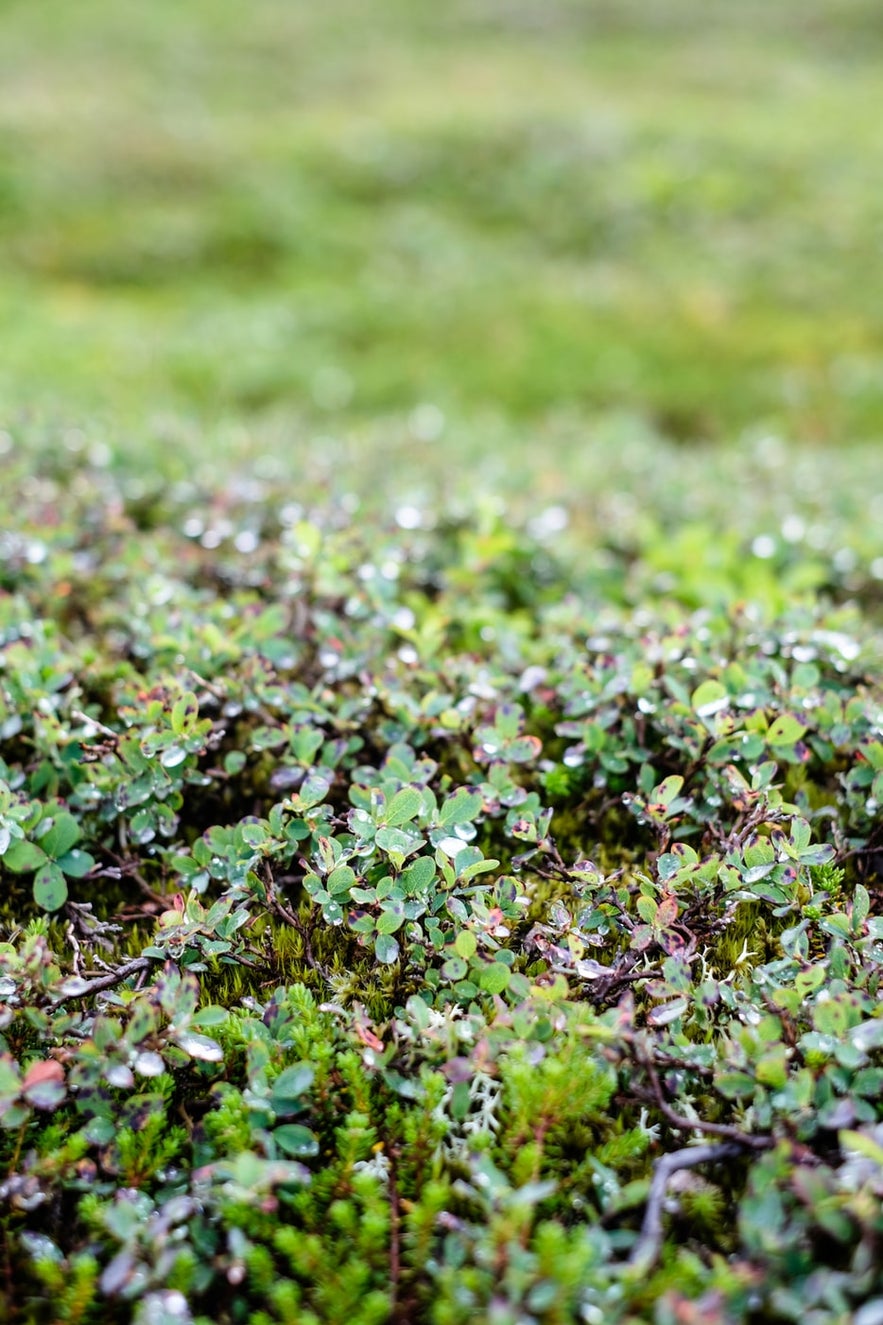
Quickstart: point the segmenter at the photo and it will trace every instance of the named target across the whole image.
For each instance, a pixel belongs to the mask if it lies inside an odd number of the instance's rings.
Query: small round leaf
[[[59,867],[52,862],[48,862],[36,873],[33,885],[33,894],[36,904],[46,911],[55,911],[65,904],[68,896],[68,889],[64,875]]]
[[[390,934],[378,934],[375,943],[375,954],[378,960],[385,964],[392,964],[399,958],[399,945],[396,939]]]

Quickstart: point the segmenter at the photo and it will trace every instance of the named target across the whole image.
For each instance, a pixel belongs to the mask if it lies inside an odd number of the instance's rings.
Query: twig
[[[629,1260],[630,1267],[645,1273],[655,1265],[660,1253],[663,1237],[662,1213],[668,1184],[673,1174],[679,1170],[693,1168],[706,1163],[715,1163],[738,1156],[742,1151],[742,1147],[734,1142],[686,1147],[661,1157],[656,1163],[648,1195],[645,1214],[639,1238],[632,1251]]]
[[[75,976],[80,976],[81,948],[75,932],[73,921],[70,921],[66,927],[66,933],[73,952],[72,965],[73,972]]]
[[[120,873],[118,877],[123,878],[131,878],[135,881],[142,893],[152,901],[164,905],[168,905],[168,899],[155,891],[139,871],[134,861],[122,856],[107,848],[107,854],[115,861]],[[124,832],[124,826],[121,820],[121,831]]]
[[[98,720],[90,716],[81,710],[76,708],[71,710],[71,716],[77,720],[91,727],[96,731],[100,732],[116,744],[120,738],[120,734],[107,726]]]
[[[303,945],[303,951],[304,959],[310,968],[318,973],[328,982],[331,978],[331,972],[316,959],[313,953],[309,932],[292,911],[279,899],[271,880],[266,885],[268,907],[271,912],[291,926],[301,938]]]
[[[699,1119],[692,1119],[678,1113],[665,1101],[657,1072],[652,1061],[639,1055],[638,1060],[644,1066],[650,1081],[656,1105],[670,1124],[678,1130],[690,1132],[700,1132],[725,1138],[745,1148],[752,1149],[768,1149],[773,1143],[772,1138],[745,1133],[734,1126],[709,1122]]]
[[[151,966],[151,959],[143,956],[131,961],[104,976],[86,982],[87,987],[74,994],[59,995],[50,1001],[53,1007],[75,999],[85,998],[103,990],[112,988],[132,975],[146,971]]]

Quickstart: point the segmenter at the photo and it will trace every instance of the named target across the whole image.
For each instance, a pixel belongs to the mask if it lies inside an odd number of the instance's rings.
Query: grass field
[[[534,448],[564,467],[601,418],[624,415],[674,441],[738,443],[748,428],[775,432],[802,445],[878,440],[883,422],[883,340],[877,272],[883,209],[875,165],[883,150],[883,86],[878,74],[883,18],[869,1],[707,7],[676,0],[652,7],[559,0],[541,8],[465,0],[443,6],[387,0],[370,10],[344,0],[320,6],[261,0],[246,12],[233,3],[118,5],[92,0],[76,6],[4,3],[0,52],[0,400],[5,418],[92,429],[115,449],[160,465],[158,441],[198,458],[207,436],[258,436],[305,459],[316,436],[345,435],[356,471],[401,428],[434,438],[445,418],[449,448],[513,454],[526,475]]]

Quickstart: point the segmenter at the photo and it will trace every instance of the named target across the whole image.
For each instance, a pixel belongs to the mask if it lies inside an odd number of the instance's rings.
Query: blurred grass
[[[364,429],[430,404],[486,439],[497,425],[523,437],[556,435],[554,420],[591,421],[623,410],[674,441],[733,440],[757,425],[803,442],[875,441],[883,432],[883,340],[879,272],[883,208],[877,165],[883,157],[883,10],[872,0],[707,6],[682,0],[630,3],[383,0],[369,9],[350,0],[308,3],[84,0],[77,6],[4,0],[0,23],[0,409],[11,422],[34,415],[80,424],[100,418],[114,438],[137,437],[145,447],[171,417],[175,443],[199,447],[200,429]],[[436,415],[423,409],[417,431],[434,431]]]

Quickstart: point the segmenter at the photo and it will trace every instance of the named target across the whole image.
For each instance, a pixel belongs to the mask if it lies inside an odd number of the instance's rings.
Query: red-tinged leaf
[[[64,1070],[60,1063],[52,1058],[48,1060],[39,1060],[31,1064],[27,1070],[23,1079],[22,1087],[25,1091],[37,1084],[48,1081],[64,1082]]]
[[[678,902],[673,893],[666,893],[660,901],[656,912],[655,921],[656,927],[662,929],[676,922],[678,915]]]
[[[22,1083],[22,1093],[26,1101],[34,1107],[43,1110],[53,1110],[64,1100],[66,1093],[64,1069],[56,1060],[41,1060],[29,1066]]]
[[[538,757],[542,751],[542,743],[538,737],[530,735],[516,738],[506,744],[504,754],[509,761],[519,763],[527,763]]]

